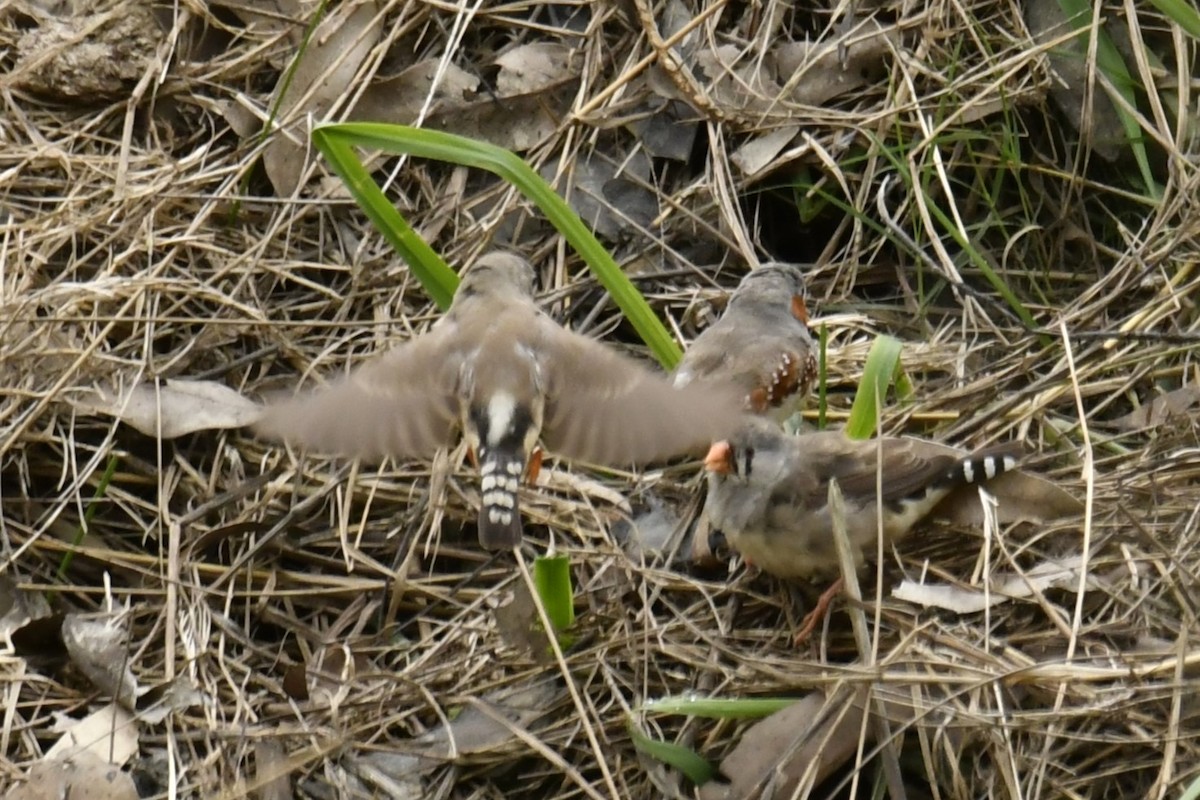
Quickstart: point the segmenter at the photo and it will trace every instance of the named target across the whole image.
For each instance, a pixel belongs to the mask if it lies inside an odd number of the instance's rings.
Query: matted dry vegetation
[[[133,0],[70,5],[30,0],[0,10],[0,490],[3,574],[59,613],[128,607],[128,666],[141,687],[185,687],[171,714],[139,717],[125,765],[145,796],[634,798],[693,795],[692,785],[634,750],[628,716],[642,701],[671,694],[740,697],[827,693],[833,714],[871,693],[864,753],[840,766],[832,745],[812,763],[834,776],[808,796],[845,796],[855,774],[863,797],[890,765],[909,797],[1177,797],[1196,776],[1198,442],[1190,406],[1196,379],[1197,150],[1191,134],[1193,41],[1138,4],[1107,5],[1163,62],[1128,62],[1160,91],[1140,107],[1163,200],[1148,203],[1128,147],[1106,145],[1105,100],[1095,100],[1095,149],[1079,148],[1044,47],[1035,44],[1019,5],[998,0],[822,6],[698,2],[462,5],[406,0],[329,9],[339,33],[319,32],[298,88],[279,106],[296,139],[258,136],[315,8],[298,0],[145,6]],[[845,412],[873,332],[901,337],[915,402],[888,408],[884,427],[967,446],[1018,438],[1039,454],[1030,464],[1089,502],[1082,518],[993,532],[934,529],[885,563],[888,588],[904,574],[961,585],[1082,557],[1088,589],[1048,588],[980,613],[951,613],[885,597],[869,652],[859,653],[843,612],[807,648],[789,646],[798,606],[767,578],[697,572],[680,559],[628,556],[613,533],[622,502],[689,505],[694,468],[602,475],[559,463],[526,502],[531,555],[549,541],[572,558],[580,609],[576,644],[561,658],[543,664],[503,635],[495,611],[522,582],[508,557],[490,560],[473,545],[474,482],[462,464],[366,466],[292,453],[233,428],[158,439],[95,412],[95,391],[171,378],[216,381],[248,397],[332,375],[437,318],[421,289],[303,142],[306,116],[414,120],[521,148],[601,232],[665,321],[690,339],[754,258],[810,262],[812,307],[829,328],[830,409]],[[497,179],[447,165],[376,160],[376,174],[419,231],[455,267],[496,242],[516,245],[539,265],[546,306],[579,331],[637,347],[576,257]],[[57,716],[81,717],[112,698],[27,625],[25,641],[0,658],[4,707],[2,788],[27,773],[56,739]],[[654,715],[640,724],[717,762],[750,724]],[[423,735],[458,714],[509,722],[458,728],[458,757],[445,762]],[[966,241],[1032,313],[1030,330],[984,279]],[[880,697],[889,700],[896,747],[875,752]],[[90,60],[74,48],[109,29],[121,44]],[[1183,392],[1134,421],[1124,415],[1177,388]],[[432,76],[445,82],[422,112]],[[505,708],[514,692],[529,708]]]

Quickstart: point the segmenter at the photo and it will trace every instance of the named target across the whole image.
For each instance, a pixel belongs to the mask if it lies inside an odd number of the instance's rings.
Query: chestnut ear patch
[[[791,311],[794,317],[807,325],[809,321],[809,316],[805,300],[802,295],[794,294],[791,300]]]

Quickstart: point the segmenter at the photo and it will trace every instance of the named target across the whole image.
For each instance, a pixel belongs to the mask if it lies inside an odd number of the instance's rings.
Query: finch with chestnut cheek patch
[[[745,409],[751,413],[769,416],[782,423],[801,407],[818,373],[814,342],[809,331],[803,274],[793,265],[769,264],[749,272],[734,292],[722,317],[693,341],[675,373],[675,386],[682,387],[699,380],[717,381],[734,385],[742,392]]]

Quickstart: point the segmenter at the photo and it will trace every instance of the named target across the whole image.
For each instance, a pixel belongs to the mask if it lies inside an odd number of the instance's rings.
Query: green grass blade
[[[658,361],[667,369],[674,368],[681,356],[679,348],[646,301],[572,209],[526,163],[513,153],[490,144],[447,133],[389,124],[360,122],[319,125],[313,132],[314,140],[323,153],[332,145],[367,147],[488,170],[512,184],[539,207],[554,226],[581,255]],[[359,163],[360,175],[367,175]],[[361,176],[355,182],[361,184]]]
[[[714,767],[694,751],[689,748],[652,738],[640,730],[631,719],[628,728],[631,738],[636,748],[640,751],[678,770],[696,785],[702,785],[713,779],[717,773]]]
[[[1191,783],[1180,797],[1180,800],[1198,800],[1200,797],[1200,777],[1196,777]]]
[[[797,698],[715,698],[684,696],[672,696],[649,701],[639,707],[640,712],[676,714],[718,719],[754,719],[768,716],[792,705],[797,702]]]
[[[898,369],[902,343],[893,337],[882,335],[876,338],[868,354],[863,373],[845,430],[846,435],[852,439],[866,439],[871,437],[875,431],[880,410],[878,406],[884,399]]]
[[[458,283],[458,276],[411,227],[370,176],[350,145],[339,137],[327,135],[320,127],[313,134],[313,141],[371,221],[409,265],[413,273],[437,305],[444,311],[449,306]]]
[[[98,510],[100,501],[106,497],[107,490],[120,460],[118,456],[114,454],[109,457],[104,470],[99,479],[91,501],[85,509],[82,523],[77,530],[72,543],[72,548],[78,547],[86,534]],[[57,571],[57,577],[64,580],[74,556],[74,549],[65,551]]]
[[[1096,66],[1106,77],[1114,90],[1130,108],[1137,108],[1135,89],[1136,83],[1111,37],[1102,26],[1095,29],[1096,37]],[[1113,104],[1123,127],[1149,197],[1160,198],[1162,191],[1152,174],[1142,130],[1137,118],[1127,110],[1123,104],[1114,99]],[[1059,5],[1075,29],[1090,34],[1092,30],[1092,5],[1090,0],[1058,0]],[[1147,91],[1153,91],[1155,87],[1145,87]]]
[[[1195,6],[1185,0],[1150,0],[1151,4],[1172,21],[1178,25],[1190,36],[1200,39],[1200,15]]]

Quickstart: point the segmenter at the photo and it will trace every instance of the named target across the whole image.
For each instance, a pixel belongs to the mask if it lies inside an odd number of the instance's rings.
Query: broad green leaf
[[[361,122],[319,125],[313,132],[314,143],[329,158],[356,198],[368,197],[372,204],[363,206],[373,221],[386,219],[395,231],[387,237],[413,265],[408,255],[423,248],[436,259],[425,243],[416,244],[417,237],[373,183],[350,149],[354,146],[378,149],[388,153],[405,154],[488,170],[512,184],[539,207],[554,226],[580,254],[663,367],[670,370],[678,363],[681,354],[677,345],[645,300],[568,204],[553,191],[537,173],[515,154],[490,144],[443,132],[390,124]],[[426,280],[450,282],[432,264],[419,257],[423,272],[413,271],[427,288]],[[441,305],[440,293],[444,293],[445,285],[435,285],[430,292]],[[391,208],[390,214],[379,206],[381,201]],[[358,169],[347,163],[347,158],[353,158]]]
[[[881,335],[874,341],[868,355],[845,430],[846,435],[852,439],[866,439],[871,437],[875,431],[880,412],[877,401],[881,403],[885,398],[898,368],[901,349],[901,343],[893,337]]]

